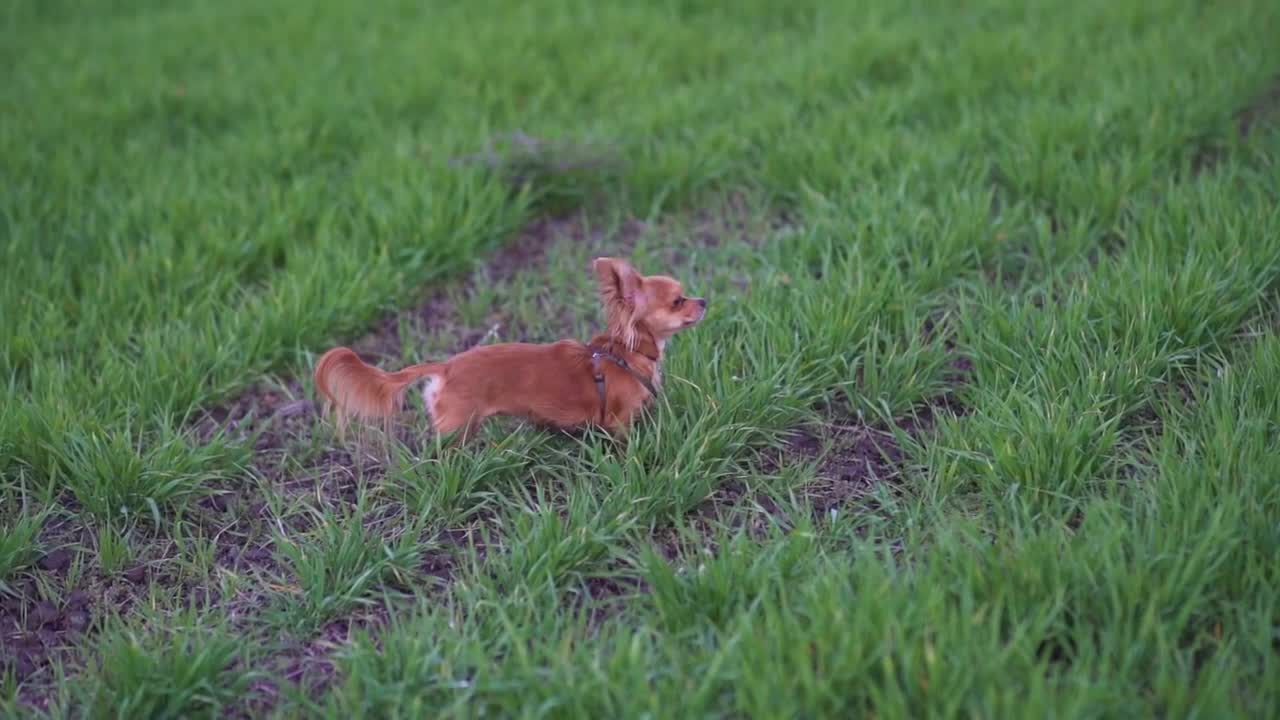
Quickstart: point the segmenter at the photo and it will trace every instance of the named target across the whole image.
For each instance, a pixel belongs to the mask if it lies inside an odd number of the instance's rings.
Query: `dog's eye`
[[[685,297],[679,297],[673,302],[673,307],[679,308],[683,305],[685,301]]]

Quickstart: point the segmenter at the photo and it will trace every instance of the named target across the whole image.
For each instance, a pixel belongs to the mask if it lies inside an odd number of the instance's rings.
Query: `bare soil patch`
[[[902,476],[908,457],[899,439],[900,433],[913,440],[924,440],[935,427],[940,415],[964,416],[968,410],[955,398],[955,390],[967,382],[973,366],[967,358],[955,356],[948,379],[951,390],[922,404],[912,412],[894,418],[892,424],[871,423],[829,407],[822,409],[820,421],[790,429],[785,444],[763,457],[762,470],[774,473],[787,466],[808,465],[813,468],[813,479],[793,490],[797,500],[811,508],[815,520],[820,522],[863,507],[879,487],[896,483]],[[733,530],[744,528],[754,536],[762,537],[771,522],[790,527],[786,514],[769,495],[751,490],[743,480],[734,480],[717,489],[695,512],[695,524],[705,536],[711,533],[709,520],[717,516],[727,521]],[[680,552],[674,540],[664,549],[668,557],[676,557]]]
[[[925,441],[943,415],[963,417],[969,410],[954,397],[954,390],[966,382],[973,367],[968,359],[958,356],[952,363],[952,391],[922,404],[914,412],[894,418],[892,427],[863,421],[826,407],[819,422],[790,429],[785,444],[762,457],[761,470],[773,474],[788,466],[812,465],[813,479],[794,489],[796,499],[810,507],[816,522],[836,522],[845,513],[875,510],[872,496],[880,487],[894,488],[903,474],[908,457],[898,438],[899,432],[914,440]],[[787,512],[766,492],[751,487],[742,477],[723,484],[697,506],[688,519],[697,537],[690,538],[672,526],[659,531],[655,547],[668,561],[698,563],[703,552],[718,553],[718,527],[726,527],[732,532],[745,532],[755,540],[763,540],[774,526],[788,532],[794,525]],[[623,609],[627,596],[649,592],[646,583],[631,569],[615,563],[604,575],[590,577],[586,591],[573,602],[588,608],[591,627],[598,627]]]
[[[1276,77],[1247,105],[1236,112],[1233,118],[1233,124],[1236,137],[1242,141],[1260,128],[1274,123],[1280,115],[1280,77]],[[1211,141],[1205,141],[1198,144],[1194,150],[1191,163],[1192,173],[1197,174],[1213,171],[1226,157],[1226,149]]]
[[[1271,82],[1252,102],[1236,115],[1236,126],[1237,132],[1241,137],[1245,137],[1263,123],[1272,122],[1280,113],[1280,77],[1276,77]]]
[[[41,530],[39,544],[46,550],[35,566],[11,581],[11,593],[0,596],[0,674],[9,673],[21,684],[20,699],[34,707],[47,707],[56,682],[55,664],[73,672],[84,664],[81,647],[111,616],[124,616],[146,599],[152,581],[158,582],[180,594],[188,604],[203,604],[209,599],[203,586],[186,575],[171,561],[178,552],[174,542],[150,529],[138,528],[119,540],[122,559],[118,567],[104,570],[98,533],[69,516],[53,519]],[[74,511],[76,502],[68,497],[60,501]]]
[[[290,638],[284,641],[283,647],[269,657],[264,665],[258,668],[265,671],[268,676],[252,683],[241,708],[237,708],[236,716],[250,718],[270,714],[286,684],[296,686],[314,695],[322,694],[338,680],[338,670],[334,655],[353,643],[358,632],[375,632],[389,623],[393,609],[381,603],[359,608],[344,616],[328,622],[307,638]]]

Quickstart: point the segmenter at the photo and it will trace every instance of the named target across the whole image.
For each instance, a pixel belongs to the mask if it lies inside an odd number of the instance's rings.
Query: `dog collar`
[[[624,359],[604,349],[593,346],[587,346],[591,353],[592,373],[597,389],[600,402],[600,419],[601,425],[605,424],[607,405],[605,382],[602,361],[607,360],[611,362],[628,373],[645,387],[652,397],[657,397],[658,393],[650,379],[645,377],[632,368]]]

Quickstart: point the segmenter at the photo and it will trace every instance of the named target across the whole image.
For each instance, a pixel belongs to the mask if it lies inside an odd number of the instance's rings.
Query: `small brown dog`
[[[401,408],[406,387],[424,378],[423,398],[434,429],[441,434],[461,433],[461,441],[474,434],[485,419],[495,415],[516,416],[565,429],[595,424],[618,436],[625,433],[637,412],[655,396],[661,383],[660,367],[665,343],[674,334],[699,322],[706,315],[706,299],[685,297],[681,284],[668,276],[641,276],[629,262],[614,258],[598,258],[592,263],[607,318],[607,329],[586,344],[570,339],[547,344],[505,343],[475,347],[440,362],[417,364],[389,373],[366,364],[350,349],[342,346],[326,352],[315,366],[314,381],[327,406],[335,411],[340,432],[351,418],[382,421],[389,426]]]

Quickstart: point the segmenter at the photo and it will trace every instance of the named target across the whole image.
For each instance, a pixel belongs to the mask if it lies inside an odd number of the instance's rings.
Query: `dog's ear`
[[[643,279],[639,272],[627,261],[608,257],[601,257],[594,260],[593,269],[597,278],[601,299],[606,306],[621,305],[633,312],[642,308],[646,300],[643,290]]]
[[[636,322],[646,302],[642,276],[627,261],[615,258],[602,257],[594,260],[592,266],[597,279],[601,299],[605,312],[609,333],[620,340],[628,347],[634,347],[636,339]]]

